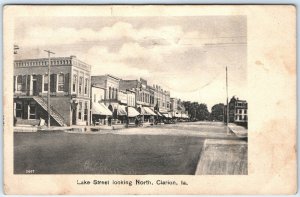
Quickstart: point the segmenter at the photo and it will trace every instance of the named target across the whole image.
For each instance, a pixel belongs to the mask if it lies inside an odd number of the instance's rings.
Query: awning
[[[127,115],[126,110],[126,106],[124,105],[118,105],[117,115],[118,114],[120,116],[126,116]]]
[[[128,117],[134,117],[140,115],[140,114],[136,109],[132,107],[128,107]]]
[[[143,107],[143,115],[152,115],[156,116],[155,112],[151,109],[148,107]]]
[[[182,118],[189,118],[187,114],[182,114]]]
[[[155,112],[158,116],[162,116],[162,114],[160,112],[156,111]]]
[[[163,116],[167,118],[171,118],[170,114],[168,113],[162,113]]]
[[[175,117],[177,118],[181,118],[182,117],[180,113],[175,113]]]
[[[102,103],[92,103],[92,114],[102,115],[106,115],[111,116],[112,114],[112,112]]]

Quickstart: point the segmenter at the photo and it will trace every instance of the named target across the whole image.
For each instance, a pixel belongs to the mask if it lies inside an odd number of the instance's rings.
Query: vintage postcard
[[[175,5],[86,6],[58,5],[6,5],[4,9],[3,33],[4,37],[4,103],[4,189],[6,194],[293,194],[297,192],[296,159],[296,7],[289,5],[226,5]]]

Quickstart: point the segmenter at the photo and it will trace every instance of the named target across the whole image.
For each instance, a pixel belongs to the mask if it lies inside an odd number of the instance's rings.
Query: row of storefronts
[[[152,124],[177,120],[184,120],[188,119],[188,115],[178,101],[178,99],[170,98],[170,92],[162,89],[159,85],[148,85],[146,80],[142,79],[136,80],[124,80],[111,75],[91,76],[91,66],[79,60],[75,56],[65,57],[51,58],[50,64],[52,69],[48,76],[48,64],[49,62],[47,58],[16,60],[14,64],[14,125],[37,125],[43,122],[48,125],[48,104],[47,102],[48,90],[50,94],[50,113],[51,117],[50,122],[52,126],[91,125],[89,124],[100,125],[123,124],[125,123],[134,124],[138,121]],[[48,89],[48,83],[50,83],[50,89]],[[173,103],[176,99],[176,105]]]

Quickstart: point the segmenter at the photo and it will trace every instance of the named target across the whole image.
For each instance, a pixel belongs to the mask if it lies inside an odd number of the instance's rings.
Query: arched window
[[[109,87],[109,99],[111,99],[111,87]]]
[[[44,76],[44,82],[43,87],[43,91],[46,92],[48,91],[48,85],[49,79],[47,74],[45,75]]]
[[[58,77],[58,91],[64,91],[64,74],[59,74]]]
[[[72,91],[75,92],[76,92],[77,79],[77,75],[75,73],[73,76],[73,80]]]
[[[20,75],[18,76],[17,77],[17,91],[22,91],[22,76]]]
[[[112,88],[111,93],[112,91],[111,99],[114,99],[114,88]]]

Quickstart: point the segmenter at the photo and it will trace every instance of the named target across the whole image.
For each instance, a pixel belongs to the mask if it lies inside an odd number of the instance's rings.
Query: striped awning
[[[111,116],[112,114],[112,112],[102,103],[92,103],[92,114],[99,115],[106,115]]]
[[[135,117],[139,115],[141,114],[136,110],[136,109],[132,107],[128,107],[128,117]]]
[[[156,116],[155,112],[150,108],[148,107],[143,107],[142,113],[144,114],[142,115],[152,115]]]
[[[155,112],[157,115],[162,117],[163,116],[160,112],[156,111]]]
[[[126,106],[124,105],[118,105],[117,114],[120,116],[126,116],[127,114],[126,110]]]

